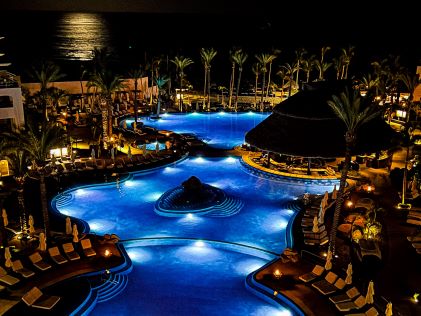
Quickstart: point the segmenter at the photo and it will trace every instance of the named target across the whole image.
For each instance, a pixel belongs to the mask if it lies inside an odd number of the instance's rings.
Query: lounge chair
[[[337,291],[344,289],[346,285],[345,280],[341,278],[339,278],[332,284],[319,284],[317,287],[314,285],[315,288],[324,295],[329,295],[334,293]]]
[[[321,276],[325,270],[325,268],[319,265],[316,265],[311,272],[309,272],[300,276],[299,275],[299,279],[306,283],[310,282]]]
[[[348,290],[345,293],[336,295],[331,297],[329,297],[329,300],[336,304],[339,303],[343,302],[350,301],[359,295],[360,295],[359,290],[355,287],[353,287]]]
[[[24,278],[28,278],[36,274],[31,270],[28,269],[24,267],[23,266],[20,260],[18,259],[19,260],[12,261],[12,267],[13,271],[18,273],[22,275]]]
[[[411,242],[421,242],[421,236],[407,236],[407,240]]]
[[[376,308],[373,305],[371,308],[366,311],[367,312],[361,313],[348,314],[345,316],[376,316],[380,315]]]
[[[322,293],[324,293],[322,291],[326,288],[333,285],[336,281],[338,279],[338,275],[331,271],[329,271],[326,275],[324,279],[312,283],[312,287],[316,288],[318,290]]]
[[[48,251],[52,260],[58,264],[62,264],[67,262],[68,261],[65,257],[61,255],[57,246],[54,247],[50,248],[49,247]]]
[[[86,257],[88,257],[95,256],[96,254],[95,250],[92,247],[90,239],[82,239],[80,242],[84,253]]]
[[[52,267],[49,263],[45,262],[39,253],[40,252],[35,252],[29,256],[29,258],[35,267],[37,267],[39,270],[44,271],[51,268]]]
[[[421,242],[412,242],[412,247],[416,249],[421,249]]]
[[[42,293],[41,290],[36,287],[33,287],[32,289],[25,294],[22,298],[22,299],[25,303],[27,305],[31,307],[49,310],[53,308],[59,301],[61,298],[58,296],[53,296],[47,295]]]
[[[20,281],[19,279],[12,276],[8,274],[6,270],[2,267],[0,265],[0,281],[8,285],[13,285],[19,282]]]
[[[80,259],[80,257],[78,253],[75,250],[72,243],[66,243],[62,245],[64,252],[71,262],[72,261]]]
[[[335,304],[335,305],[338,310],[342,312],[346,312],[355,309],[360,309],[366,305],[366,300],[364,296],[363,295],[359,295],[354,301],[343,302]]]

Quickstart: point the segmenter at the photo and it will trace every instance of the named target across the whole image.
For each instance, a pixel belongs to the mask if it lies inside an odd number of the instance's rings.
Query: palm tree
[[[254,108],[257,109],[257,97],[258,81],[259,75],[261,72],[261,67],[260,63],[255,63],[252,67],[252,72],[254,73],[255,77],[255,86],[254,93],[255,91],[254,100]]]
[[[123,80],[120,76],[113,74],[110,70],[104,69],[94,73],[91,78],[87,85],[88,89],[94,87],[100,90],[101,95],[103,99],[101,102],[102,109],[103,131],[104,147],[106,147],[108,141],[111,137],[112,133],[112,93],[113,93],[124,88]]]
[[[234,60],[234,56],[236,55],[239,50],[234,50],[236,51],[230,51],[231,67],[232,71],[231,72],[230,82],[229,89],[229,95],[228,108],[231,109],[233,92],[235,79],[235,66],[236,64]]]
[[[333,64],[329,63],[326,63],[324,62],[325,54],[332,48],[328,46],[325,46],[321,48],[321,53],[320,60],[316,60],[315,63],[316,69],[319,70],[319,80],[323,80],[325,71]]]
[[[312,55],[305,59],[301,62],[301,68],[306,74],[306,82],[307,84],[310,80],[310,74],[313,69],[314,69],[315,59],[315,55]]]
[[[244,52],[242,50],[238,50],[232,57],[234,62],[238,65],[238,71],[237,85],[236,90],[235,103],[234,108],[235,106],[235,111],[237,111],[238,99],[239,92],[240,88],[241,78],[243,69],[243,65],[247,59],[248,57],[248,55]]]
[[[331,100],[327,101],[329,106],[346,126],[345,141],[345,158],[344,165],[341,171],[341,175],[340,184],[336,201],[334,215],[330,237],[330,242],[329,247],[334,257],[335,253],[337,228],[339,221],[339,217],[344,199],[344,193],[346,185],[346,181],[350,165],[352,154],[357,138],[357,133],[360,127],[373,119],[380,114],[381,111],[377,110],[369,100],[367,100],[371,103],[365,104],[358,90],[351,92],[347,89],[338,96],[333,95]]]
[[[175,65],[178,72],[180,83],[180,104],[179,102],[180,108],[181,113],[183,109],[183,97],[182,93],[184,74],[184,69],[188,66],[194,63],[194,61],[189,58],[187,58],[182,56],[180,57],[176,56],[173,60],[169,60]]]
[[[268,78],[266,90],[266,99],[268,96],[269,92],[269,88],[271,84],[271,80],[272,66],[273,61],[276,59],[281,52],[281,50],[274,50],[271,56],[271,60],[269,62],[269,67]]]
[[[138,81],[143,77],[144,73],[143,68],[142,70],[142,65],[137,66],[139,67],[133,69],[129,74],[130,78],[132,78],[134,81],[134,118],[136,123],[137,123],[138,117],[138,105],[137,94],[139,90],[138,89]]]
[[[221,93],[221,103],[224,107],[225,102],[224,97],[224,92],[228,90],[225,86],[218,86],[218,89]]]
[[[332,64],[334,68],[336,71],[336,79],[339,80],[341,75],[341,70],[343,73],[343,67],[344,69],[342,57],[341,55],[339,58],[333,58],[332,60]]]
[[[368,73],[368,74],[362,77],[360,81],[362,86],[363,86],[363,89],[367,91],[367,93],[375,97],[379,96],[378,95],[379,77],[376,76],[374,79],[370,73]]]
[[[27,167],[29,160],[28,153],[24,150],[20,148],[12,148],[6,156],[7,161],[11,167],[11,170],[13,174],[13,177],[17,185],[18,201],[18,207],[20,215],[20,226],[22,234],[26,235],[27,229],[26,214],[24,200],[24,186],[25,180],[27,176]]]
[[[261,68],[261,72],[263,77],[262,80],[262,85],[261,103],[261,111],[263,111],[264,106],[264,102],[265,82],[265,75],[267,71],[267,64],[272,62],[276,57],[276,56],[269,54],[262,53],[259,55],[255,55],[255,56],[260,64]]]
[[[161,92],[166,83],[168,82],[169,78],[165,76],[160,76],[155,78],[155,82],[157,86],[158,92],[158,99],[156,116],[159,118],[161,102]]]
[[[284,88],[286,76],[286,71],[282,66],[281,69],[278,70],[277,74],[281,79],[281,81],[282,79],[280,88],[281,90],[281,97],[283,101],[284,93]]]
[[[61,71],[59,67],[51,62],[45,62],[41,64],[39,69],[33,68],[33,74],[34,79],[40,83],[40,90],[39,92],[42,109],[45,116],[45,120],[47,121],[49,120],[47,110],[48,89],[49,84],[60,79],[65,76],[59,72]]]
[[[28,121],[26,127],[27,128],[17,128],[11,132],[5,132],[1,135],[7,140],[9,150],[15,149],[16,153],[24,151],[28,157],[28,159],[33,161],[34,173],[39,178],[40,186],[41,208],[43,216],[45,233],[47,237],[50,237],[50,232],[46,185],[45,182],[45,160],[48,156],[51,149],[62,146],[65,141],[65,135],[64,130],[52,122],[45,122],[40,125],[36,125],[33,121]],[[22,157],[18,157],[22,164],[26,159],[22,153]],[[23,172],[18,172],[19,176],[21,176]]]
[[[82,64],[80,67],[80,74],[79,78],[81,90],[81,109],[83,110],[85,105],[84,102],[84,97],[83,80],[88,73],[88,71]]]
[[[211,63],[215,56],[216,56],[217,52],[214,48],[210,48],[208,49],[202,48],[200,52],[202,62],[204,66],[204,76],[205,74],[204,81],[203,103],[203,107],[205,107],[206,93],[208,94],[207,103],[208,101],[207,109],[209,112],[210,108],[210,75]]]
[[[351,60],[355,53],[354,51],[355,47],[353,46],[349,46],[348,49],[342,48],[342,53],[341,58],[343,66],[341,74],[341,79],[347,79],[348,77],[348,70]]]
[[[301,64],[305,61],[304,56],[307,52],[304,48],[301,48],[295,51],[296,57],[296,66],[297,64],[296,71],[296,85],[298,88],[299,80],[299,72],[302,68]]]
[[[293,66],[288,63],[280,67],[284,69],[285,78],[289,79],[288,80],[289,88],[288,93],[288,97],[290,97],[292,93],[292,86],[294,82],[293,78],[296,71],[296,65]]]

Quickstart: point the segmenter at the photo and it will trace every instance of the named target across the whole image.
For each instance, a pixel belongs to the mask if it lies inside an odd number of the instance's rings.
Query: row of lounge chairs
[[[324,225],[318,226],[319,232],[312,232],[314,216],[318,217],[319,215],[321,199],[315,199],[310,205],[306,207],[301,223],[302,231],[304,238],[304,243],[307,245],[324,245],[328,242],[328,238],[327,231]]]
[[[170,159],[172,156],[167,153],[158,153],[152,152],[145,155],[133,155],[132,158],[126,157],[122,158],[110,159],[88,159],[75,161],[74,163],[70,162],[56,164],[55,168],[56,172],[65,174],[67,173],[71,173],[75,171],[108,170],[122,170],[127,168],[130,169],[136,166],[146,166],[150,164],[159,162],[166,159]],[[55,173],[51,166],[46,166],[46,174]]]
[[[417,226],[421,226],[421,211],[416,210],[412,210],[408,212],[407,218],[406,222],[409,224],[415,225]]]
[[[298,277],[299,279],[305,283],[311,284],[311,286],[317,290],[331,301],[340,312],[358,311],[360,313],[354,314],[347,314],[350,316],[359,316],[363,315],[370,316],[376,316],[380,314],[374,306],[367,308],[365,312],[361,312],[366,305],[367,305],[365,297],[360,293],[357,287],[351,285],[347,285],[344,279],[340,277],[334,272],[330,271],[325,274],[326,270],[323,266],[315,265],[313,270]],[[322,278],[324,274],[326,275]]]

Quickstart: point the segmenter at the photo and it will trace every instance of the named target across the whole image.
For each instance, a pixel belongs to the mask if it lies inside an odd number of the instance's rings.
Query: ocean
[[[402,62],[414,71],[421,56],[420,47],[414,42],[407,39],[411,34],[401,35],[399,43],[389,40],[390,33],[368,38],[365,31],[349,26],[339,29],[326,22],[312,25],[316,19],[312,19],[306,22],[301,19],[294,20],[296,25],[289,23],[291,19],[286,20],[280,15],[233,15],[114,13],[53,12],[27,11],[2,11],[0,15],[0,35],[6,38],[0,42],[0,51],[7,54],[0,60],[13,62],[8,70],[21,76],[23,81],[32,81],[31,72],[42,61],[51,60],[58,64],[66,75],[66,80],[78,80],[81,72],[80,65],[88,66],[91,58],[93,49],[107,47],[115,57],[115,71],[124,76],[139,64],[145,65],[153,57],[162,57],[161,72],[175,74],[174,65],[166,62],[178,54],[192,58],[196,63],[186,69],[186,74],[194,88],[200,89],[202,84],[203,70],[199,53],[201,47],[214,47],[218,52],[212,65],[212,82],[227,86],[230,78],[230,70],[229,50],[238,47],[242,48],[250,55],[244,67],[243,77],[245,81],[254,82],[251,66],[256,62],[255,53],[269,52],[274,48],[282,50],[274,65],[275,72],[286,62],[292,64],[295,57],[295,49],[304,47],[312,54],[319,55],[320,48],[327,45],[332,47],[326,58],[335,57],[344,48],[351,44],[357,47],[350,68],[351,73],[368,73],[370,61],[386,57],[389,53],[402,55]]]

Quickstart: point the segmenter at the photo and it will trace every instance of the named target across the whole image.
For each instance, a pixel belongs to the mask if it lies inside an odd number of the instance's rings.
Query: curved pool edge
[[[279,254],[265,249],[254,246],[231,242],[224,241],[199,238],[173,237],[147,237],[143,238],[136,238],[119,241],[124,244],[125,249],[144,246],[180,246],[191,245],[195,246],[197,242],[201,242],[209,244],[214,247],[221,249],[240,253],[249,255],[263,259],[268,260],[273,260],[279,257]]]

